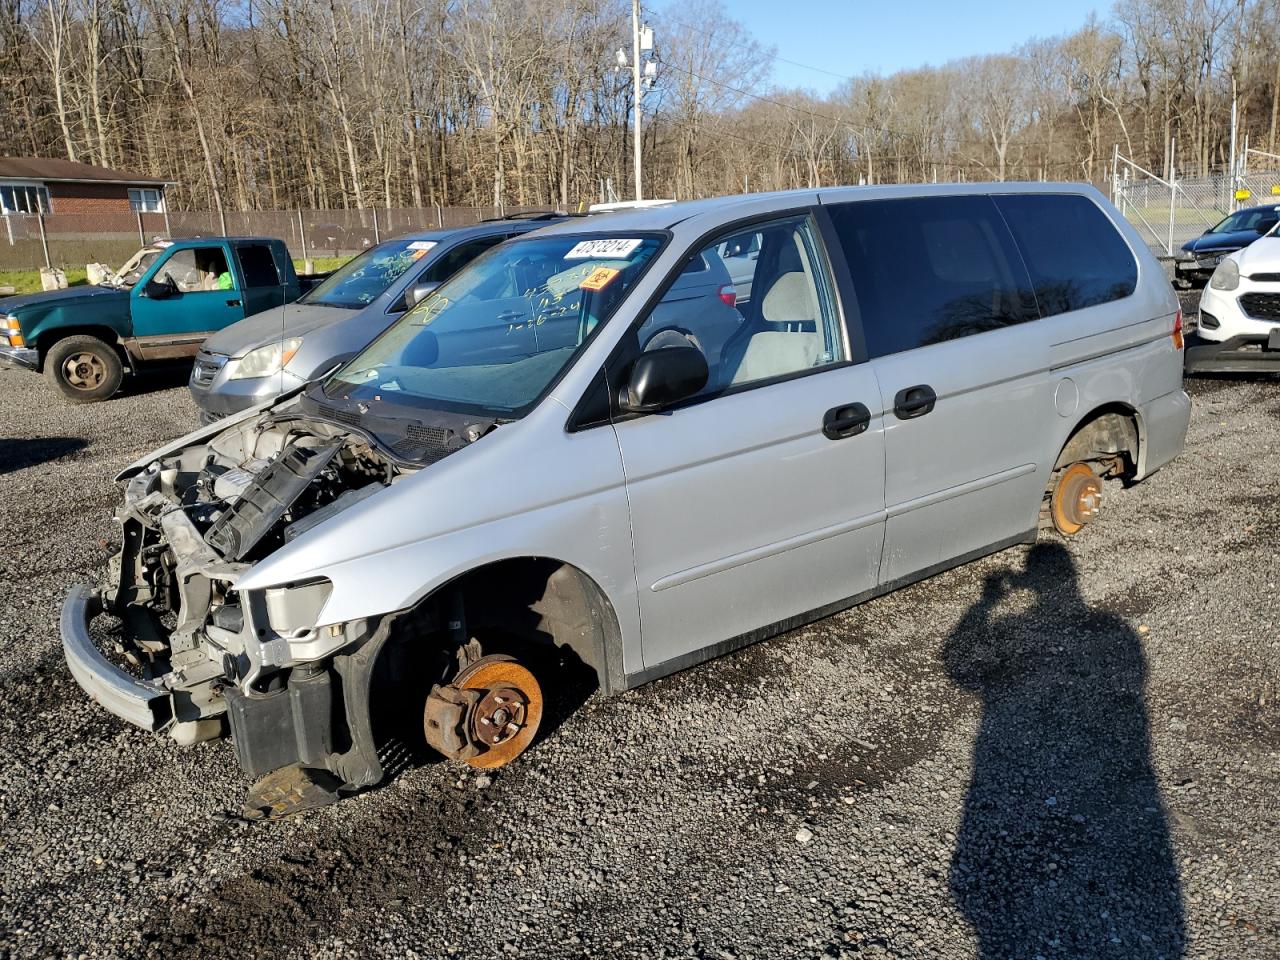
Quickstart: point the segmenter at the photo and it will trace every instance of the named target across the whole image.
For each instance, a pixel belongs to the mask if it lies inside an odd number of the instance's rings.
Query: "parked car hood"
[[[235,358],[241,357],[252,350],[279,339],[283,336],[295,337],[302,336],[336,321],[352,316],[353,311],[345,308],[301,303],[293,303],[264,311],[232,324],[215,333],[203,343],[203,349],[207,352]]]
[[[129,290],[125,288],[81,285],[64,289],[27,294],[16,295],[0,298],[0,312],[10,313],[27,306],[44,305],[81,299],[86,300],[91,299],[100,300],[104,298],[129,299]]]
[[[320,328],[312,330],[306,337],[302,346],[287,366],[288,371],[303,380],[310,380],[329,370],[340,360],[344,361],[362,350],[403,314],[387,314],[384,310],[367,308],[359,311],[343,310],[344,315]]]
[[[1193,253],[1200,253],[1237,250],[1251,244],[1259,238],[1259,234],[1254,230],[1246,230],[1229,232],[1205,234],[1190,241],[1183,245],[1182,250]]]
[[[1280,236],[1267,236],[1257,240],[1249,246],[1232,255],[1239,265],[1241,274],[1247,276],[1264,273],[1280,273]]]

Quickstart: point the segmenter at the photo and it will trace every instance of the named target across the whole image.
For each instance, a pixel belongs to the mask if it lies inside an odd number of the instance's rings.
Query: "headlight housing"
[[[1214,289],[1228,291],[1237,289],[1240,281],[1239,265],[1233,260],[1228,258],[1223,260],[1215,270],[1210,280],[1210,286]]]
[[[293,338],[282,341],[277,341],[252,351],[236,362],[228,378],[232,380],[265,377],[279,373],[297,352],[303,342],[302,338]]]

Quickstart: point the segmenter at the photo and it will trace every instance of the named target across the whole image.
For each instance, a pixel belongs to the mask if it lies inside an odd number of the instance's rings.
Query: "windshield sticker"
[[[599,291],[609,284],[621,271],[617,269],[602,266],[597,268],[578,285],[580,289],[591,291]]]
[[[426,250],[418,249],[413,252],[411,257],[413,261],[417,261],[426,255],[428,251]]]
[[[437,241],[412,241],[407,246],[408,250],[427,252],[437,246]]]
[[[627,258],[643,243],[643,239],[625,239],[611,238],[580,241],[564,255],[564,259],[611,258]]]

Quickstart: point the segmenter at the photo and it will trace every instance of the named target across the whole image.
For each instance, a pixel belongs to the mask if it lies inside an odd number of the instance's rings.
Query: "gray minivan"
[[[464,227],[424,231],[384,241],[346,262],[296,302],[260,313],[226,327],[209,337],[196,355],[188,388],[206,424],[267,401],[298,387],[354,355],[418,301],[463,266],[497,244],[564,216],[555,214],[534,214],[523,217],[487,221]]]
[[[1013,544],[1080,532],[1096,514],[1105,480],[1142,481],[1182,450],[1191,404],[1182,389],[1182,332],[1177,300],[1145,244],[1097,191],[1087,186],[1004,183],[831,189],[712,199],[557,224],[499,246],[461,271],[332,376],[272,406],[192,433],[126,468],[121,547],[102,588],[76,587],[65,603],[61,629],[69,667],[82,686],[111,712],[189,742],[230,730],[241,767],[258,780],[247,808],[258,816],[284,813],[381,780],[383,747],[396,739],[481,768],[508,763],[535,739],[547,689],[580,668],[606,693],[629,688]],[[735,329],[710,354],[706,298],[682,298],[679,278],[715,262],[707,254],[751,254],[750,292],[734,290]],[[95,646],[88,623],[102,611],[122,619],[125,664]],[[495,324],[515,300],[521,316]]]

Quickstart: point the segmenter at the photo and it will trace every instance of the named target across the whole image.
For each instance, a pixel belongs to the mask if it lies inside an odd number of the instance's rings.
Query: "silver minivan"
[[[508,763],[535,740],[547,695],[584,673],[606,693],[635,686],[1013,544],[1080,532],[1097,513],[1105,481],[1142,481],[1182,450],[1191,405],[1182,388],[1182,324],[1176,298],[1144,243],[1094,188],[1074,185],[971,184],[833,189],[710,199],[557,224],[494,248],[439,288],[333,375],[275,403],[190,434],[126,468],[118,551],[100,588],[77,586],[65,603],[61,629],[69,667],[84,689],[117,716],[188,742],[230,732],[242,768],[257,779],[247,809],[257,816],[286,813],[380,781],[392,743],[485,768]],[[734,289],[712,299],[681,294],[680,277],[732,257]],[[125,656],[108,655],[90,638],[89,623],[100,614]],[[735,312],[728,336],[704,327],[725,322],[721,308]]]

